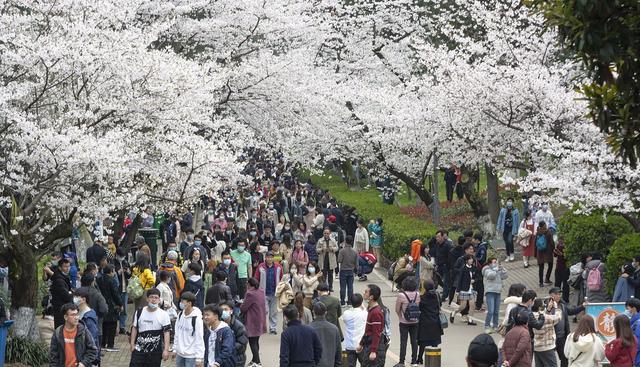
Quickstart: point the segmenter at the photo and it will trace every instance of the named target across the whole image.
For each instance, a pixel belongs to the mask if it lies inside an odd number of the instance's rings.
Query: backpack
[[[191,336],[194,336],[196,324],[196,317],[192,317],[191,320],[192,320],[191,325],[192,323],[192,331]],[[183,313],[183,311],[180,311],[178,314],[178,319],[179,321]]]
[[[546,251],[547,249],[547,242],[546,235],[539,234],[536,238],[536,249],[539,251]]]
[[[388,278],[388,280],[393,280],[393,277],[394,275],[397,262],[398,261],[394,261],[389,267],[387,274]]]
[[[406,293],[407,292],[402,292],[409,302],[409,303],[404,311],[403,315],[406,321],[413,322],[419,321],[420,316],[421,312],[419,306],[416,302],[418,296],[417,294],[413,300],[410,299]]]
[[[590,291],[595,292],[600,291],[602,287],[602,283],[601,272],[599,269],[600,265],[598,265],[598,266],[590,271],[587,278],[587,289]]]
[[[141,282],[138,276],[132,276],[127,286],[127,293],[130,299],[137,299],[143,296],[144,290],[142,286]]]

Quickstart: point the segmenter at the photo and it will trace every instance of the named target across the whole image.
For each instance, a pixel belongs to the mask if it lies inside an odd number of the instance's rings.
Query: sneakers
[[[367,281],[368,279],[369,278],[365,275],[361,276],[359,278],[360,281]]]
[[[126,335],[126,330],[124,328],[120,328],[119,330],[119,334],[122,335]]]
[[[512,253],[509,257],[510,261],[514,261],[515,259],[515,257]]]
[[[529,263],[528,262],[524,262],[524,268],[528,268],[529,267]]]
[[[455,320],[455,317],[456,311],[452,311],[450,315],[450,319],[449,317],[450,323],[452,323],[453,324]]]
[[[393,366],[395,367],[405,367],[405,364],[403,363],[398,363]]]
[[[548,285],[554,284],[553,283],[553,282],[549,280],[545,280],[545,282],[544,283]]]
[[[277,331],[275,330],[271,330],[269,333],[272,335],[277,335]]]
[[[490,334],[494,333],[494,329],[490,327],[489,328],[485,328],[484,332],[487,334]]]
[[[476,326],[477,324],[476,322],[470,319],[467,321],[467,325],[472,326]]]

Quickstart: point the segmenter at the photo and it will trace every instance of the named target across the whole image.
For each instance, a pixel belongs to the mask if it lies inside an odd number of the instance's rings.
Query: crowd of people
[[[525,208],[522,220],[510,197],[500,212],[496,229],[506,242],[506,262],[514,261],[515,246],[520,246],[525,269],[534,256],[539,267],[539,287],[551,286],[548,299],[538,298],[534,290],[513,283],[502,302],[503,281],[509,276],[492,246],[478,233],[467,231],[454,243],[443,229],[428,241],[412,240],[406,254],[392,264],[388,273],[398,291],[394,308],[383,305],[380,287],[368,283],[362,295],[354,291],[355,280],[365,281],[376,264],[384,238],[382,218],[365,222],[354,208],[340,207],[329,191],[324,191],[287,173],[287,167],[280,159],[270,164],[256,152],[247,162],[246,171],[256,179],[252,187],[219,192],[216,197],[202,197],[201,207],[205,212],[201,221],[188,210],[160,214],[145,210],[141,228],[157,228],[163,251],[157,260],[146,237],[137,236],[130,247],[126,245],[127,227],[133,224],[136,215],[126,217],[124,237],[100,236],[86,252],[86,264],[82,270],[74,251],[56,252],[42,273],[49,286],[49,294],[42,304],[53,317],[55,331],[51,341],[52,366],[99,366],[102,354],[116,351],[115,335],[129,335],[132,366],[159,366],[164,359],[175,358],[175,366],[261,366],[260,339],[265,333],[280,334],[280,366],[384,366],[391,335],[391,312],[397,314],[400,352],[398,366],[423,364],[424,348],[440,346],[447,322],[454,323],[459,314],[461,322],[475,326],[474,313],[485,312],[484,335],[470,345],[467,361],[470,366],[532,366],[557,366],[557,356],[561,366],[591,366],[607,357],[614,366],[638,366],[636,337],[640,337],[639,316],[640,257],[626,265],[615,289],[614,300],[625,302],[628,313],[613,320],[617,339],[605,345],[595,333],[593,318],[582,314],[574,332],[570,332],[570,318],[582,313],[586,302],[608,301],[604,285],[605,266],[599,254],[586,254],[580,263],[567,266],[562,238],[557,236],[555,220],[546,203]],[[447,303],[454,311],[445,316],[440,306]],[[501,337],[497,347],[488,334],[498,333]],[[134,315],[127,315],[127,303],[134,303]],[[501,319],[501,302],[507,307]],[[550,281],[555,260],[555,279]],[[278,325],[279,313],[284,323]]]

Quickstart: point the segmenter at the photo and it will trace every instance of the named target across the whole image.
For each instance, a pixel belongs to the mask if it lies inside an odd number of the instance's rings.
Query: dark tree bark
[[[139,228],[142,223],[142,216],[137,214],[135,218],[126,230],[126,234],[125,237],[119,246],[124,248],[126,252],[129,252],[133,244]]]
[[[621,213],[620,215],[624,218],[631,224],[635,231],[636,232],[640,232],[640,219],[636,216],[632,214],[626,213]]]
[[[466,167],[462,167],[462,172],[468,176],[468,180],[462,184],[464,195],[471,207],[475,217],[480,218],[488,214],[488,210],[487,201],[483,198],[481,196],[477,188],[477,184],[479,181],[480,172],[478,168],[469,169]]]
[[[499,214],[500,206],[499,185],[498,178],[494,171],[492,166],[488,164],[485,164],[485,168],[487,177],[487,185],[488,209],[491,220],[493,224],[497,224],[497,219]]]

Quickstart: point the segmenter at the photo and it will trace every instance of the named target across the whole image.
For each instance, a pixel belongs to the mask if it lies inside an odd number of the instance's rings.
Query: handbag
[[[447,316],[444,312],[441,311],[439,314],[439,319],[442,329],[444,329],[448,328],[449,322]]]

